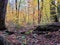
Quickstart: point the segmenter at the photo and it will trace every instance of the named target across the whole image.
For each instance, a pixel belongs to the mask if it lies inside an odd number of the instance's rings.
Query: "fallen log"
[[[60,28],[60,22],[55,22],[51,24],[41,25],[36,26],[36,27],[33,31],[33,33],[40,33],[47,32],[51,32],[58,31]]]

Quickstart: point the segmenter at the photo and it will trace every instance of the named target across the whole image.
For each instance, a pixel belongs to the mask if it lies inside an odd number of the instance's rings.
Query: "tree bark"
[[[0,30],[4,30],[6,28],[5,23],[5,19],[6,13],[6,9],[8,1],[9,0],[0,0]]]
[[[55,22],[59,22],[59,21],[57,17],[57,16],[56,8],[58,8],[56,5],[54,0],[52,0],[51,3],[50,7],[51,5],[50,10],[52,12],[50,12],[52,16],[52,18],[54,21]]]
[[[40,4],[39,0],[38,1],[38,24],[40,24],[41,19],[40,8]],[[43,3],[43,0],[42,1]]]

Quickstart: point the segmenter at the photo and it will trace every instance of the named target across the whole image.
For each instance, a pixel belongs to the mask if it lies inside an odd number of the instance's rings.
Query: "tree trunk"
[[[51,3],[50,12],[51,10],[50,14],[51,12],[52,18],[54,21],[55,22],[59,22],[58,17],[57,19],[57,15],[56,8],[57,8],[54,0],[52,0]]]
[[[41,20],[40,9],[40,4],[39,0],[38,1],[38,23],[39,25]]]
[[[5,30],[6,29],[5,24],[5,19],[6,13],[6,9],[8,1],[9,0],[0,0],[0,30]]]

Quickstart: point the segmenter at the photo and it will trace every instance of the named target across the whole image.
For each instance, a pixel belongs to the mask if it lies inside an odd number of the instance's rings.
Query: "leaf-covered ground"
[[[10,43],[7,45],[11,44],[9,45],[58,45],[59,44],[60,45],[60,32],[59,31],[51,33],[52,37],[51,38],[47,38],[45,34],[41,35],[40,35],[29,33],[27,30],[26,34],[20,34],[19,30],[17,33],[10,35],[4,34],[1,32],[0,31],[0,35],[2,35],[7,41],[8,42]]]

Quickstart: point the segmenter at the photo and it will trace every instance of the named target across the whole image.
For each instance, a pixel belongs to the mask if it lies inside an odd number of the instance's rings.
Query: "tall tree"
[[[29,8],[30,4],[29,3],[30,3],[29,0],[28,0],[28,24],[29,22]]]
[[[40,9],[40,4],[39,0],[38,1],[38,23],[39,25],[41,20]]]
[[[18,10],[18,16],[19,14],[21,4],[21,0],[19,1]]]
[[[9,0],[0,0],[0,30],[5,30],[6,29],[5,22],[6,10],[7,5],[8,1]]]
[[[32,12],[33,10],[33,26],[35,23],[35,18],[34,20],[35,11],[35,7],[34,3],[35,5],[34,1],[36,0],[33,0],[31,6],[32,4],[32,10],[33,8]]]
[[[56,10],[57,6],[56,8],[55,0],[52,0],[51,3],[51,7],[50,8],[51,12],[50,12],[54,21],[55,22],[59,22],[58,17],[57,19],[57,15],[56,12],[57,14]]]
[[[19,15],[17,13],[18,9],[17,5],[18,7],[17,3],[19,2],[16,0],[15,0],[15,4],[16,10],[16,19],[17,17],[16,21],[17,27],[19,24]]]

